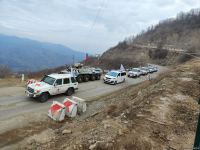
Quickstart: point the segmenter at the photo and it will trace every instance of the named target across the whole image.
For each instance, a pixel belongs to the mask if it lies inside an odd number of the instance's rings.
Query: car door
[[[121,82],[125,81],[126,73],[124,72],[122,73],[121,74]]]
[[[76,89],[78,87],[78,83],[74,77],[71,77],[71,87],[74,87]]]
[[[122,77],[120,72],[118,75],[117,81],[118,80],[117,84],[118,83],[122,82]]]
[[[71,78],[64,78],[63,80],[63,84],[62,93],[65,93],[68,89],[70,86],[70,82],[71,84],[70,79]]]
[[[63,80],[61,79],[57,79],[55,82],[54,86],[54,90],[53,95],[56,95],[62,93],[62,84]]]

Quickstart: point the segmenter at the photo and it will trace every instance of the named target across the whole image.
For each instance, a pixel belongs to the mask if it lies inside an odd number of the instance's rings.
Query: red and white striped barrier
[[[64,120],[65,114],[65,110],[66,108],[63,104],[56,101],[53,101],[53,103],[50,108],[48,112],[48,116],[54,120],[56,121],[60,121]]]
[[[27,85],[30,84],[38,82],[38,81],[34,79],[31,79],[27,81]]]
[[[65,111],[65,115],[67,115],[69,117],[75,117],[77,115],[77,111],[78,107],[76,102],[67,98],[63,101],[64,106],[66,107]]]

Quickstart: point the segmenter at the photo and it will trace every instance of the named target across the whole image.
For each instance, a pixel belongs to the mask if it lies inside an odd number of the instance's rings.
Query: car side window
[[[57,79],[56,81],[56,85],[62,85],[62,79]]]
[[[71,79],[72,83],[75,83],[76,81],[76,80],[73,76]]]
[[[121,72],[120,74],[119,72],[118,77],[121,76]]]
[[[122,72],[122,76],[125,76],[126,75],[125,71],[123,74]]]
[[[65,78],[63,82],[63,84],[69,84],[70,83],[69,78]]]

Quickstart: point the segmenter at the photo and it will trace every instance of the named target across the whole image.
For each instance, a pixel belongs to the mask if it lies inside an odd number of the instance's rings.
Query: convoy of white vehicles
[[[158,68],[154,66],[148,66],[148,67],[134,68],[129,69],[128,73],[128,77],[132,78],[136,77],[140,77],[142,75],[147,75],[149,73],[157,72],[158,70]]]
[[[79,65],[74,68],[67,68],[67,69],[55,74],[45,75],[41,81],[27,84],[25,92],[27,96],[32,98],[36,98],[41,102],[46,102],[49,98],[51,96],[65,93],[66,95],[71,96],[78,88],[78,83],[97,80],[100,80],[103,72],[100,68],[95,68],[83,67]],[[158,68],[154,66],[147,66],[149,67],[134,68],[130,69],[127,75],[126,71],[118,70],[114,70],[108,71],[108,72],[103,78],[103,82],[106,83],[115,85],[121,83],[125,82],[126,78],[126,75],[131,78],[138,77],[142,75],[146,75],[149,73],[157,72]]]

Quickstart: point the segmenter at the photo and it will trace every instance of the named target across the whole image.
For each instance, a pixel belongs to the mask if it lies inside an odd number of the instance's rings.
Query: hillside
[[[152,43],[163,46],[164,45],[171,45],[175,47],[187,49],[200,49],[200,9],[194,9],[187,13],[179,13],[176,18],[173,18],[162,21],[158,24],[154,26],[150,27],[144,32],[136,36],[136,37],[133,41],[133,43]]]
[[[17,37],[4,35],[0,34],[0,63],[1,65],[5,65],[16,71],[34,71],[46,68],[50,68],[55,67],[66,64],[72,63],[73,61],[73,56],[75,57],[75,61],[79,61],[84,59],[85,54],[81,52],[76,51],[62,45],[49,43],[45,43],[32,40],[24,38],[19,38]]]
[[[121,63],[125,65],[125,67],[138,66],[147,63],[154,63],[164,65],[168,65],[185,62],[193,57],[187,54],[179,53],[176,51],[170,51],[165,47],[170,48],[183,49],[195,56],[200,54],[200,11],[198,8],[187,13],[182,13],[178,14],[176,18],[167,19],[161,22],[154,26],[149,27],[146,31],[142,31],[141,33],[134,37],[130,37],[125,39],[124,41],[120,42],[115,46],[107,50],[102,56],[98,62],[91,62],[94,64],[99,64],[101,67],[106,68],[112,67],[113,68],[117,68]],[[152,44],[155,48],[152,48]]]

